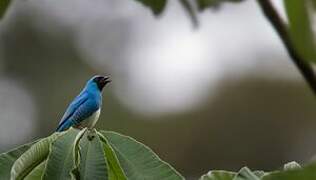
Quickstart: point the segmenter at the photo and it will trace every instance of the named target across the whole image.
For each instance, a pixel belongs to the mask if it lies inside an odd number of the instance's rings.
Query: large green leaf
[[[32,142],[18,147],[12,150],[5,153],[0,154],[0,179],[7,180],[5,179],[10,179],[10,174],[11,168],[15,161],[26,151],[36,142]]]
[[[159,15],[164,9],[166,5],[166,0],[135,0],[138,1],[145,5],[146,6],[148,6],[152,11],[155,15]]]
[[[284,0],[284,3],[289,23],[289,31],[292,42],[294,46],[300,55],[305,59],[309,61],[313,61],[316,62],[315,40],[312,29],[311,20],[310,15],[311,17],[311,11],[313,11],[314,7],[311,0]]]
[[[54,140],[60,136],[60,133],[55,133],[50,136],[43,139],[42,139],[33,145],[16,160],[13,165],[11,171],[11,179],[15,180],[16,179],[22,179],[38,165],[43,161],[45,160],[49,152],[49,148],[51,144]]]
[[[214,170],[210,171],[206,174],[201,177],[200,180],[233,180],[233,178],[237,175],[235,174],[237,173],[228,171],[220,170]]]
[[[0,0],[0,20],[2,18],[6,11],[10,3],[10,0]]]
[[[119,161],[113,149],[109,144],[107,139],[100,133],[98,131],[98,135],[103,143],[104,152],[106,156],[107,160],[108,170],[109,176],[109,180],[127,180],[126,176],[122,168],[119,163]]]
[[[45,170],[43,178],[45,180],[51,180],[51,179],[55,180],[60,179],[65,180],[70,179],[74,179],[71,172],[76,168],[77,162],[76,160],[78,151],[76,148],[79,141],[85,131],[85,129],[81,131],[71,128],[70,129],[63,133],[63,135],[59,137],[53,142],[51,147],[50,149],[50,153],[47,160],[47,164]]]
[[[85,133],[83,137],[80,142],[80,163],[79,168],[80,180],[107,180],[108,178],[108,173],[106,159],[103,149],[102,143],[100,140],[99,136],[97,136],[95,131],[91,132]],[[90,136],[92,137],[93,135],[93,138],[89,138]]]
[[[170,180],[180,180],[184,179],[177,171],[168,164],[160,159],[153,151],[146,146],[139,142],[127,136],[121,135],[117,133],[113,132],[103,131],[99,131],[108,141],[111,146],[115,152],[120,163],[128,179],[133,180],[147,179],[151,179],[156,180],[156,179],[163,180],[165,179]]]

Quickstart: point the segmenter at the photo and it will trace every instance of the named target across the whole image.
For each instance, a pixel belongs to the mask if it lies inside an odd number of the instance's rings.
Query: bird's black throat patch
[[[105,86],[107,84],[110,82],[111,82],[111,81],[108,76],[98,76],[93,79],[93,80],[97,85],[100,91],[102,91],[102,90]]]

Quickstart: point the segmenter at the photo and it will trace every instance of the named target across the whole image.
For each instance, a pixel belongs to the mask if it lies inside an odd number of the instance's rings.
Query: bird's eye
[[[96,82],[100,81],[100,77],[96,77],[92,80],[95,82]]]

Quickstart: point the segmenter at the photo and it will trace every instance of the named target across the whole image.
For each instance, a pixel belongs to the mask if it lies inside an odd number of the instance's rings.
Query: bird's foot
[[[83,126],[79,124],[80,125],[75,125],[74,128],[81,130],[84,128]]]

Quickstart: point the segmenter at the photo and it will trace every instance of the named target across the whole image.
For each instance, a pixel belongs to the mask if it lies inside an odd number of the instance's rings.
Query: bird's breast
[[[94,127],[99,118],[101,110],[101,108],[100,108],[95,112],[88,118],[82,122],[82,126],[87,127],[91,129]]]

